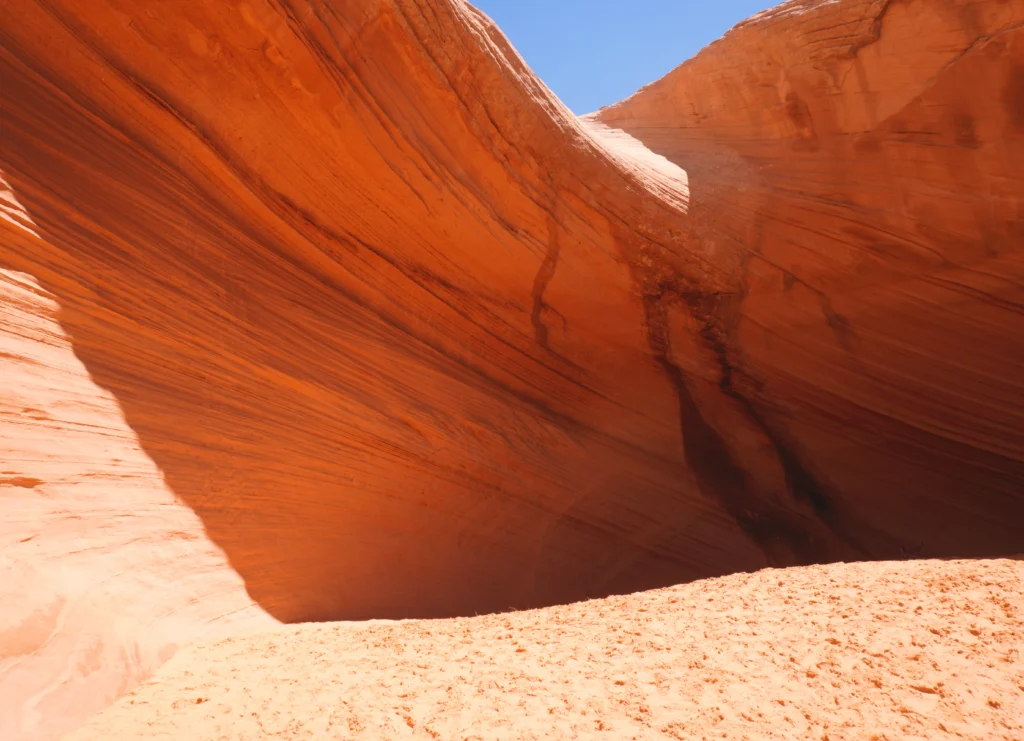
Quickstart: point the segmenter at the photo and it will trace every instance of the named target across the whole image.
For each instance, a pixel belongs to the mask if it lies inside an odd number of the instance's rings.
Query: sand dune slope
[[[148,682],[67,738],[72,741],[124,738],[177,739],[558,739],[943,739],[1010,740],[1024,737],[1024,561],[890,562],[804,567],[735,575],[665,589],[538,610],[460,619],[291,626],[184,650]]]

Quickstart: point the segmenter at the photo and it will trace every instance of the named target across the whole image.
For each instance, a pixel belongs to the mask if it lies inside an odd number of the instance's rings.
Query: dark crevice
[[[870,29],[866,35],[865,39],[851,45],[848,51],[849,57],[853,58],[857,57],[860,51],[865,48],[880,41],[882,35],[885,19],[891,7],[891,0],[880,0],[880,6],[875,13],[875,17],[871,21]]]
[[[551,350],[549,342],[549,331],[543,320],[543,313],[548,308],[544,301],[544,294],[554,275],[560,255],[561,247],[557,221],[552,217],[548,218],[548,249],[535,277],[531,290],[532,302],[531,320],[534,330],[535,339],[538,345],[549,351]]]
[[[656,360],[665,372],[674,387],[679,405],[679,417],[686,463],[696,478],[702,493],[719,503],[763,552],[768,562],[777,566],[820,562],[828,559],[830,549],[801,522],[798,513],[774,505],[752,490],[749,474],[736,460],[725,439],[705,417],[695,399],[686,375],[672,358],[667,307],[678,295],[645,295],[643,304],[649,344]],[[726,364],[722,370],[728,378],[732,373]],[[736,401],[742,400],[743,396],[729,394]],[[727,377],[723,384],[731,384]]]
[[[719,390],[735,402],[747,420],[753,424],[769,441],[784,471],[788,490],[796,501],[809,503],[820,518],[833,511],[833,506],[824,488],[803,465],[796,454],[781,442],[778,435],[768,425],[763,415],[748,398],[736,388],[735,379],[740,373],[729,360],[729,353],[725,333],[719,326],[717,316],[699,318],[701,325],[700,335],[709,349],[713,352],[721,372]]]
[[[719,390],[734,401],[744,416],[769,442],[784,473],[787,490],[793,501],[799,505],[809,505],[815,518],[839,541],[837,545],[861,558],[869,557],[867,551],[851,536],[849,524],[825,486],[803,462],[792,446],[785,442],[781,433],[769,423],[765,415],[751,399],[737,389],[736,380],[741,375],[750,378],[729,359],[728,330],[723,328],[722,307],[717,300],[716,305],[701,313],[695,306],[694,313],[701,314],[701,337],[714,354],[721,372]],[[845,337],[837,335],[841,343]]]

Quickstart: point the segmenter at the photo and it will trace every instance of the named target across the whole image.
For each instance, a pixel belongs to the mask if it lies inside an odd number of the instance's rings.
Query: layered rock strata
[[[598,115],[578,120],[536,79],[490,20],[460,0],[258,0],[157,4],[128,0],[8,0],[0,24],[0,118],[2,321],[2,544],[6,581],[0,680],[9,737],[68,725],[144,676],[180,643],[269,621],[448,616],[550,604],[773,565],[912,556],[988,556],[1020,551],[1024,516],[1024,336],[1021,332],[1024,139],[1024,2],[791,2],[747,22],[663,80]]]

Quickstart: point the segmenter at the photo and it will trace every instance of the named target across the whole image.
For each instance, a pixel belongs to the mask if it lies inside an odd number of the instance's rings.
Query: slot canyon
[[[453,618],[563,605],[765,569],[912,559],[1002,559],[1024,551],[1024,0],[792,0],[747,20],[660,80],[597,113],[575,117],[533,73],[494,24],[464,0],[4,0],[0,5],[0,667],[0,738],[57,738],[134,688],[185,646],[293,623]]]

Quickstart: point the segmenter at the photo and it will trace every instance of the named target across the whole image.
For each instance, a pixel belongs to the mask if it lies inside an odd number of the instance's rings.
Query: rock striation
[[[0,736],[24,739],[70,727],[150,672],[181,643],[278,621],[449,616],[560,603],[764,567],[855,559],[1000,555],[1022,551],[1024,511],[1024,254],[1024,1],[790,2],[750,20],[671,74],[618,105],[578,120],[538,81],[489,19],[461,0],[250,0],[158,4],[129,0],[7,0],[0,23],[0,296],[0,539],[5,597],[0,620]]]
[[[0,440],[0,545],[0,739],[50,739],[111,702],[163,664],[182,645],[276,623],[248,598],[242,581],[205,534],[200,519],[174,495],[124,419],[113,394],[95,385],[59,324],[57,302],[29,275],[0,269],[0,377],[2,381]],[[17,238],[0,224],[0,235],[13,241]]]
[[[720,315],[720,336],[712,343],[722,362],[682,361],[689,376],[710,375],[735,409],[717,424],[735,435],[741,429],[774,448],[791,494],[810,504],[816,518],[865,555],[938,555],[948,547],[976,556],[1018,548],[1024,473],[1024,333],[1024,2],[885,0],[822,2],[811,0],[785,3],[750,19],[662,79],[591,118],[629,133],[687,171],[692,195],[689,218],[704,249],[742,256],[743,268],[734,278],[732,303]],[[734,447],[731,459],[763,481],[766,477]]]

